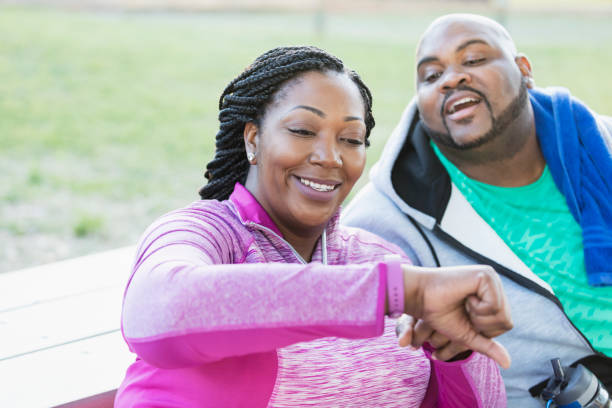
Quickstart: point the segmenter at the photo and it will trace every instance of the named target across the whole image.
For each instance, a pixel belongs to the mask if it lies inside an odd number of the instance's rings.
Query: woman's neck
[[[318,241],[323,233],[324,228],[309,229],[306,231],[297,231],[293,229],[289,230],[283,228],[279,225],[279,229],[281,232],[283,237],[306,262],[310,262]]]

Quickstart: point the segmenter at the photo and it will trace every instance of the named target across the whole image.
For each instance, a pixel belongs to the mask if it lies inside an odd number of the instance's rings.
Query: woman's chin
[[[296,221],[300,224],[301,229],[318,230],[322,230],[337,211],[338,206],[324,206],[327,208],[320,208],[323,206],[315,206],[309,205],[300,207],[300,209],[294,212]]]

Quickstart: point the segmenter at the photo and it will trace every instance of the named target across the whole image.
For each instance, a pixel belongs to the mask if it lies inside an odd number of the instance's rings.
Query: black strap
[[[438,257],[433,245],[422,229],[419,223],[410,216],[411,215],[406,214],[407,217],[420,234],[426,243],[434,259],[434,261],[436,265],[436,267],[440,267],[441,265]]]

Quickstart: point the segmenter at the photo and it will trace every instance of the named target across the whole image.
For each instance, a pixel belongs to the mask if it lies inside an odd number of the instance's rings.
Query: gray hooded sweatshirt
[[[370,181],[353,199],[344,212],[341,220],[344,224],[363,228],[377,234],[402,248],[417,266],[446,266],[472,264],[487,264],[493,266],[500,276],[510,305],[514,328],[496,339],[511,353],[512,367],[502,371],[507,393],[509,407],[542,407],[542,401],[531,396],[529,389],[552,375],[550,359],[560,358],[564,366],[586,357],[588,362],[594,358],[609,370],[612,361],[594,350],[590,343],[568,318],[549,285],[533,273],[475,211],[453,183],[432,149],[420,121],[414,99],[405,110],[398,124],[386,144],[380,159],[371,170]],[[602,131],[612,133],[612,119],[600,116]]]

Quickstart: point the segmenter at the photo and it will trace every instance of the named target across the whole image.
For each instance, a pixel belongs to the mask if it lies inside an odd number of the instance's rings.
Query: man
[[[533,407],[542,406],[528,391],[539,392],[543,381],[552,375],[550,360],[559,357],[565,366],[581,360],[609,384],[612,350],[612,124],[612,118],[594,114],[562,89],[539,90],[534,87],[530,63],[524,55],[518,54],[508,31],[491,19],[473,15],[448,15],[435,20],[422,36],[417,49],[417,97],[409,104],[370,176],[372,181],[354,198],[344,215],[343,223],[368,229],[401,246],[411,258],[424,266],[482,263],[491,265],[500,273],[511,307],[514,329],[498,338],[511,354],[512,366],[503,372],[510,406]]]

